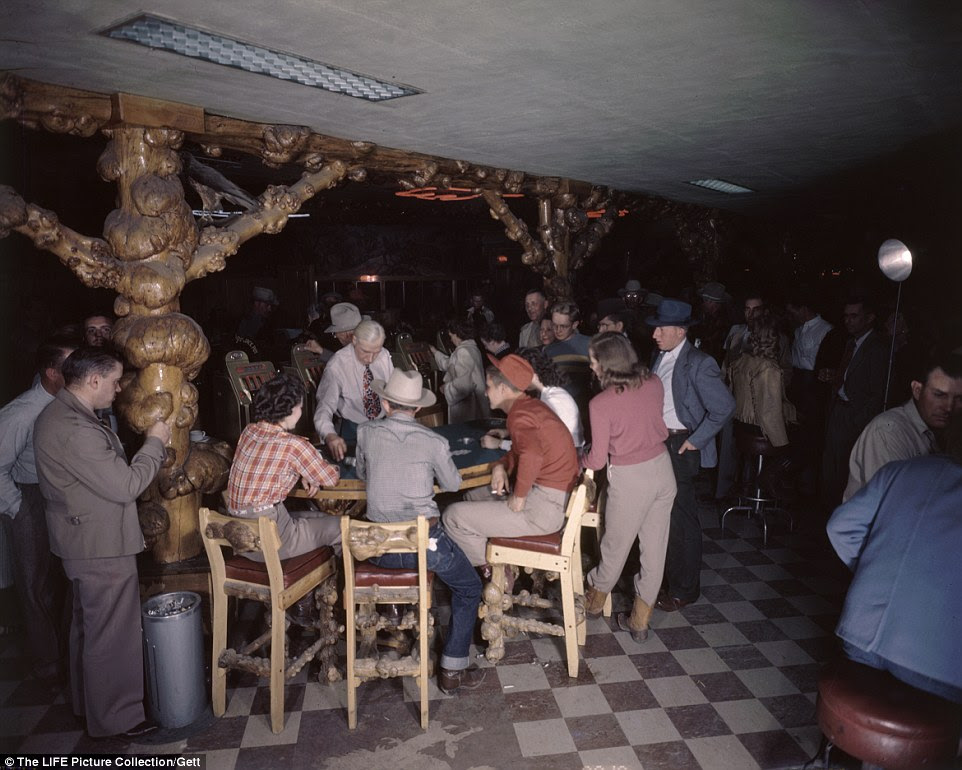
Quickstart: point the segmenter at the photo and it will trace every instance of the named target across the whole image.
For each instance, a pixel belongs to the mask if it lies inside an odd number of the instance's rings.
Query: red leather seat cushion
[[[305,575],[317,568],[335,556],[334,551],[327,545],[309,552],[281,561],[284,578],[284,588],[292,585]],[[265,586],[269,586],[269,577],[266,564],[254,561],[242,556],[234,555],[225,559],[226,575],[228,579],[240,580]]]
[[[515,537],[501,537],[489,538],[488,543],[497,546],[528,550],[534,552],[555,555],[561,555],[562,531],[550,534]]]
[[[418,583],[418,569],[385,568],[366,561],[355,561],[354,565],[355,575],[355,587],[369,587],[375,585],[386,587],[416,587]],[[429,571],[427,576],[429,588],[433,580],[434,573]]]
[[[894,770],[918,767],[925,763],[951,759],[956,753],[962,721],[962,708],[905,684],[886,672],[844,659],[829,664],[819,677],[817,715],[820,728],[833,743],[856,758]]]

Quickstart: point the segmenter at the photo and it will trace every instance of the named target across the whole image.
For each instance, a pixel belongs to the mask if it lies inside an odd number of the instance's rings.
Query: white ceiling
[[[0,67],[32,79],[102,92],[126,92],[202,106],[210,112],[257,121],[306,125],[321,133],[543,175],[561,176],[674,199],[738,209],[773,202],[793,190],[893,152],[907,144],[949,131],[962,124],[962,3],[909,0],[500,0],[275,0],[261,3],[154,0],[148,5],[120,0],[3,0]],[[368,102],[105,38],[96,32],[141,12],[418,88],[424,93],[379,104]],[[691,187],[686,180],[719,177],[759,191],[754,195],[728,196]]]

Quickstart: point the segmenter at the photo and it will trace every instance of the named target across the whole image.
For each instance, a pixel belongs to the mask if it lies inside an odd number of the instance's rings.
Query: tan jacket
[[[770,359],[744,354],[736,359],[732,365],[730,373],[736,404],[734,420],[758,426],[773,446],[780,447],[788,444],[786,422],[796,422],[795,408],[785,397],[783,373],[778,364]]]
[[[40,489],[46,503],[46,515],[52,553],[66,559],[100,558],[132,555],[144,550],[144,540],[137,513],[136,500],[154,478],[165,455],[164,445],[158,438],[148,438],[129,464],[117,436],[98,421],[93,413],[65,387],[39,416],[34,428],[34,441]]]

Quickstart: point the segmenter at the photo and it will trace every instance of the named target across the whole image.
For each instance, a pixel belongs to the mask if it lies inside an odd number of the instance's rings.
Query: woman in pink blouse
[[[639,544],[640,568],[633,581],[636,595],[630,615],[619,614],[618,623],[637,643],[647,639],[649,619],[662,581],[668,537],[670,513],[676,492],[675,478],[665,444],[669,433],[662,418],[664,394],[661,380],[640,363],[628,339],[620,333],[606,332],[593,337],[589,346],[590,367],[603,389],[589,403],[592,444],[582,460],[584,467],[599,470],[607,465],[608,488],[600,562],[587,576],[586,611],[591,618],[600,615],[607,597],[619,578],[635,538]]]

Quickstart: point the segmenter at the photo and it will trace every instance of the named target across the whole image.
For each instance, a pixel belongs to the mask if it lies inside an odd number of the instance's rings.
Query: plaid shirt
[[[234,456],[228,483],[228,505],[231,510],[282,502],[301,479],[324,486],[334,486],[339,480],[339,468],[326,462],[306,438],[292,434],[278,426],[267,422],[256,422],[248,425],[241,434]]]

